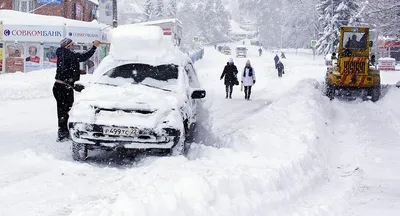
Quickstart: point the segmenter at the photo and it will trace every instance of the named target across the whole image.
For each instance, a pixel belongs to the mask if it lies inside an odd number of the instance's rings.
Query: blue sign
[[[61,4],[61,0],[37,0],[37,4],[42,5],[52,5]]]

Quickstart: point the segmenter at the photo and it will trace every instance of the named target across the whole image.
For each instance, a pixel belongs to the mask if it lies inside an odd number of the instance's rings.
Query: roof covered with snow
[[[170,63],[181,64],[183,59],[185,62],[188,58],[187,55],[183,54],[179,49],[175,47],[170,39],[165,37],[162,30],[159,26],[144,26],[132,24],[122,25],[110,30],[108,37],[111,43],[110,54],[114,60],[123,61],[139,61],[148,62],[153,64],[157,64],[157,62],[166,63],[166,62]]]
[[[182,22],[180,20],[173,18],[169,19],[167,19],[157,20],[145,22],[137,23],[135,24],[142,25],[152,25],[164,23],[169,23],[169,22],[173,23],[178,22],[176,23],[182,24]]]
[[[95,20],[91,22],[87,22],[69,19],[63,18],[63,17],[34,14],[16,11],[10,10],[0,10],[0,21],[2,21],[4,25],[20,25],[43,26],[59,26],[68,25],[80,27],[97,28],[102,27],[106,27],[107,25],[99,23]]]

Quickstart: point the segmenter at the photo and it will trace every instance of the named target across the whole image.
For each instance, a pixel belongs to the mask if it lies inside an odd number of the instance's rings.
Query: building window
[[[34,0],[13,0],[13,10],[24,12],[32,12],[34,9]]]

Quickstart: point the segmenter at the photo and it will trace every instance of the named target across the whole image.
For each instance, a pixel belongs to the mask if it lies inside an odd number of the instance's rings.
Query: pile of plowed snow
[[[35,71],[27,73],[21,73],[21,72],[5,74],[0,74],[0,101],[33,99],[53,97],[52,89],[55,79],[56,68],[48,69]],[[90,80],[92,75],[81,75],[81,81]]]
[[[0,86],[1,92],[0,97],[0,101],[13,100],[27,99],[42,98],[50,97],[52,94],[52,86],[54,82],[55,69],[48,69],[44,70],[36,71],[28,73],[19,73],[21,72],[0,75]]]

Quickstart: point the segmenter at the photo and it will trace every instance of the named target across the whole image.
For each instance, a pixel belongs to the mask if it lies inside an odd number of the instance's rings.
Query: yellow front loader
[[[334,54],[332,56],[332,63],[328,66],[325,79],[326,85],[326,95],[332,100],[336,95],[347,97],[361,97],[364,99],[370,99],[375,102],[375,101],[379,100],[381,94],[380,71],[374,68],[370,63],[371,59],[370,50],[373,44],[370,40],[370,33],[368,27],[346,27],[340,27],[340,39],[337,51],[338,55]]]

